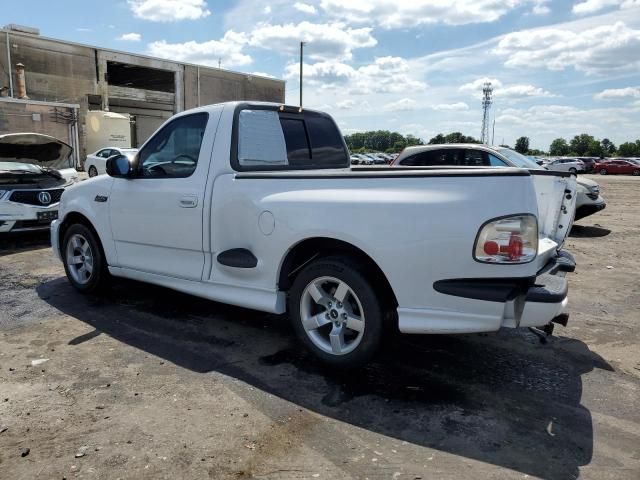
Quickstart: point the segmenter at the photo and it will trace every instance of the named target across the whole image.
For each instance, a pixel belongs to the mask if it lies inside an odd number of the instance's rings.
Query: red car
[[[624,160],[611,160],[604,162],[597,162],[594,166],[594,172],[598,172],[602,175],[611,174],[625,174],[640,175],[640,165],[634,163],[630,161]]]

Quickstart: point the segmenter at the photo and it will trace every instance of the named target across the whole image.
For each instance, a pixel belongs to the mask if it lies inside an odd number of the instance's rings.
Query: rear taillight
[[[479,231],[474,248],[474,260],[485,263],[508,264],[519,264],[531,262],[537,256],[538,240],[538,231],[537,220],[534,215],[526,214],[499,218],[485,223]]]

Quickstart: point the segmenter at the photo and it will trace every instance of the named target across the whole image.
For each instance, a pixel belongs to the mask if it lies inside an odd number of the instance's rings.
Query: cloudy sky
[[[529,135],[532,146],[545,149],[556,136],[570,137],[583,132],[620,142],[640,137],[640,0],[306,0],[302,1],[260,0],[219,1],[207,0],[68,0],[64,2],[20,0],[4,16],[7,22],[37,26],[45,36],[215,66],[276,77],[287,80],[287,103],[298,104],[298,44],[306,41],[304,105],[331,112],[345,133],[371,129],[391,129],[428,139],[438,133],[456,131],[479,137],[481,120],[481,84],[488,79],[495,88],[495,141],[512,144],[517,136]]]

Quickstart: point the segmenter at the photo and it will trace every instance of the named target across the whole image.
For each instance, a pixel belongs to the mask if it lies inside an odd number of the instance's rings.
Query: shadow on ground
[[[570,237],[579,238],[590,238],[603,237],[609,235],[611,232],[611,230],[598,226],[600,225],[590,226],[574,224],[569,234]]]
[[[28,250],[50,246],[50,234],[48,230],[46,231],[11,233],[0,233],[0,257],[6,255]]]
[[[342,372],[326,368],[301,351],[291,334],[284,318],[215,303],[153,286],[123,280],[102,296],[81,296],[63,278],[41,284],[37,289],[39,296],[57,309],[93,327],[93,331],[70,340],[69,344],[77,345],[103,334],[198,373],[219,372],[318,413],[383,435],[548,479],[578,478],[580,466],[588,464],[592,458],[593,436],[591,413],[581,405],[582,387],[581,376],[595,368],[612,368],[580,341],[558,337],[544,347],[528,332],[510,332],[487,335],[446,336],[397,336],[375,362],[358,371]],[[254,398],[246,398],[260,410],[266,408]]]

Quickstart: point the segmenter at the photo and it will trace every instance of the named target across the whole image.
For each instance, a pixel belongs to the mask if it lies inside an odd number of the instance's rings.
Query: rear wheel
[[[104,287],[109,277],[107,266],[102,249],[95,235],[89,228],[82,224],[72,224],[65,233],[61,251],[66,274],[71,284],[79,291],[85,293],[95,292]]]
[[[608,173],[608,171],[607,170],[603,168],[604,169],[600,169],[599,173],[602,175],[607,175]]]
[[[384,314],[381,300],[372,286],[362,274],[365,269],[347,257],[336,256],[317,260],[305,267],[296,278],[289,293],[288,308],[293,327],[298,337],[308,349],[325,363],[344,368],[354,368],[362,365],[372,358],[378,349],[382,336]]]
[[[95,166],[91,166],[88,171],[89,178],[90,177],[94,177],[98,175],[98,174],[97,170]]]

